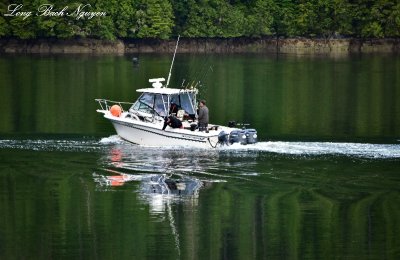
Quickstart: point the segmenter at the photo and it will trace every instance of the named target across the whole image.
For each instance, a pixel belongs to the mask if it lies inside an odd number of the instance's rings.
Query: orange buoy
[[[121,115],[122,111],[121,107],[118,105],[114,105],[110,108],[110,112],[113,116],[118,117]]]

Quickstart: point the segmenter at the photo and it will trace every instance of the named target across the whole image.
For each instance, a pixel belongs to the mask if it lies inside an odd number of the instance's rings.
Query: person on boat
[[[204,100],[200,100],[199,104],[198,117],[198,127],[200,131],[207,130],[209,119],[209,111],[206,105],[206,101]]]
[[[179,109],[176,103],[175,102],[171,102],[169,113],[171,114],[169,115],[174,114],[176,115]]]
[[[171,115],[167,117],[165,117],[164,124],[162,130],[166,130],[165,129],[167,125],[173,128],[183,128],[182,122],[177,118]]]

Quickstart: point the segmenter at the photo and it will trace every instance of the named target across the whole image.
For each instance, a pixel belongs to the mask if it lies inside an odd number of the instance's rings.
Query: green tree
[[[28,39],[35,38],[35,28],[36,30],[35,24],[34,17],[30,16],[25,18],[21,16],[16,16],[8,17],[4,16],[5,21],[9,24],[10,31],[9,29],[9,36],[14,36],[21,39]],[[24,0],[16,0],[16,1],[12,3],[14,7],[20,4],[22,4],[25,10],[30,10],[32,9],[32,4],[31,6],[30,1]],[[9,1],[4,7],[6,11],[7,10],[10,3]]]
[[[138,0],[136,8],[136,27],[134,30],[135,35],[140,38],[154,38],[167,39],[171,36],[173,24],[173,17],[172,6],[168,0]]]
[[[248,13],[245,34],[248,36],[262,36],[271,35],[273,32],[273,25],[274,19],[273,14],[277,7],[276,6],[273,0],[256,0],[252,5],[248,7],[249,9]]]
[[[295,21],[296,33],[297,35],[306,36],[314,36],[330,38],[336,35],[347,35],[351,33],[351,16],[349,15],[351,8],[346,0],[310,0],[301,2],[298,6],[298,10]]]
[[[216,25],[220,21],[216,10],[210,6],[208,0],[196,2],[195,0],[188,0],[188,14],[186,23],[183,27],[182,35],[189,37],[211,37],[220,36],[221,33]]]
[[[363,22],[361,30],[361,36],[364,37],[379,37],[377,38],[383,37],[384,33],[383,28],[384,19],[381,6],[376,4],[377,3],[373,3],[372,6],[368,6],[370,8],[364,8],[366,9],[360,11],[360,13],[365,13],[369,14],[367,16],[363,18]],[[387,2],[385,1],[378,1],[381,2]]]
[[[377,37],[381,38],[387,36],[396,36],[396,30],[398,34],[399,29],[400,11],[400,3],[396,3],[392,0],[380,0],[375,2],[370,9],[370,14],[366,24],[362,31],[362,35],[366,37]]]
[[[97,0],[99,1],[92,0],[91,5],[90,11],[95,12],[100,12],[105,11],[109,14],[107,16],[89,19],[78,19],[80,20],[75,19],[75,24],[80,24],[79,28],[83,28],[83,31],[87,33],[89,36],[102,39],[112,40],[116,40],[116,30],[114,25],[113,18],[117,14],[117,10],[118,2],[115,0]]]
[[[0,16],[0,37],[6,37],[11,36],[22,39],[29,39],[39,37],[55,37],[59,38],[90,37],[113,40],[117,38],[151,38],[168,39],[174,34],[180,34],[187,37],[239,37],[243,36],[254,37],[273,35],[280,37],[306,36],[331,38],[340,35],[375,38],[400,36],[400,4],[398,0],[228,0],[112,0],[88,0],[84,2],[65,0],[54,0],[50,2],[56,10],[61,10],[64,6],[68,6],[68,11],[72,11],[82,4],[91,4],[87,11],[106,11],[108,16],[89,19],[66,16],[58,17],[36,16],[35,12],[40,4],[49,4],[48,0],[3,0],[0,4],[0,9],[3,15],[10,4],[24,4],[24,10],[30,10],[34,12],[30,18]]]
[[[34,24],[31,19],[26,19],[24,20],[20,18],[16,17],[10,20],[10,25],[12,33],[12,36],[14,36],[21,39],[29,39],[34,38],[36,37]]]
[[[221,37],[239,37],[244,35],[245,33],[245,27],[247,23],[247,20],[245,16],[244,12],[241,7],[241,5],[234,6],[232,5],[226,4],[221,6],[220,13],[225,14],[226,15],[222,15],[222,18],[219,25],[221,27],[222,33]]]
[[[9,26],[5,18],[1,15],[0,18],[0,37],[7,36],[10,34]],[[5,1],[0,3],[0,14],[4,14],[5,13],[7,12],[9,2],[7,1]]]
[[[174,19],[174,23],[173,34],[177,35],[182,33],[183,32],[187,22],[189,11],[190,1],[175,0],[171,0],[172,7],[173,9]]]
[[[3,17],[0,17],[0,37],[7,36],[9,33],[8,25],[6,21]]]
[[[115,12],[112,13],[113,20],[116,32],[116,36],[124,38],[129,37],[134,37],[135,29],[135,19],[136,9],[133,0],[121,0],[119,1],[114,1],[115,8]]]
[[[186,24],[184,27],[182,34],[189,37],[236,37],[244,35],[244,30],[246,21],[244,13],[242,10],[240,5],[234,6],[223,0],[207,0],[196,2],[192,0],[189,3],[189,10]]]
[[[334,0],[332,3],[332,20],[331,29],[334,35],[348,35],[352,34],[351,21],[351,6],[348,2],[348,0]]]
[[[35,24],[35,36],[38,37],[52,37],[56,36],[60,37],[60,32],[55,32],[55,27],[60,23],[62,23],[64,18],[56,17],[54,17],[32,16],[34,17],[29,18],[32,19]],[[32,1],[32,7],[35,11],[43,4],[48,4],[48,1],[44,0],[36,0]],[[59,5],[55,5],[56,8],[59,8]],[[69,34],[67,37],[70,36]],[[57,3],[57,1],[54,2]]]
[[[386,17],[385,13],[389,12],[391,5],[392,7],[393,1],[391,0],[377,0],[379,1],[371,0],[357,0],[352,3],[353,17],[352,23],[354,30],[356,36],[361,37],[367,37],[380,38],[384,36],[384,29]]]
[[[393,4],[392,8],[390,10],[387,14],[387,18],[385,28],[385,36],[394,37],[400,37],[400,3],[396,3],[398,4]]]
[[[294,25],[295,13],[296,7],[292,0],[274,0],[274,4],[272,6],[272,13],[273,17],[272,28],[272,32],[277,36],[293,36],[297,35]]]

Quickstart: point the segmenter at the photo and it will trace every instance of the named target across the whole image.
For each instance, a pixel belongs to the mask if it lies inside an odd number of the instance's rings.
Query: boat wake
[[[287,142],[277,141],[275,142],[260,142],[256,144],[244,146],[238,145],[230,147],[224,149],[228,150],[232,149],[238,151],[242,150],[266,152],[279,154],[300,155],[338,155],[373,158],[400,158],[400,144],[380,144],[358,143],[344,143],[322,142]]]
[[[99,143],[104,144],[120,144],[126,142],[117,135],[113,135],[111,136],[102,138],[99,142]]]
[[[77,139],[6,139],[0,140],[0,149],[19,149],[23,150],[46,151],[81,151],[85,151],[89,152],[103,149],[103,145],[96,139],[92,138],[81,138]]]
[[[287,155],[311,156],[326,155],[334,155],[355,157],[368,158],[400,158],[400,144],[381,144],[359,143],[310,142],[296,142],[271,141],[267,142],[261,142],[250,145],[244,145],[236,144],[229,146],[221,146],[212,151],[219,153],[228,153],[241,155],[259,153],[269,153]],[[182,150],[189,153],[193,153],[204,152],[205,149],[189,147],[166,147],[162,148],[148,147],[135,145],[125,141],[116,135],[99,139],[91,138],[63,139],[6,139],[0,140],[0,149],[16,149],[42,151],[67,151],[88,152],[109,150],[110,147],[116,146],[120,149],[126,150],[139,149],[148,152],[155,151]]]

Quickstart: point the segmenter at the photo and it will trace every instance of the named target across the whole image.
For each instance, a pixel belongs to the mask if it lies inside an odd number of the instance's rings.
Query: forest
[[[121,39],[138,39],[143,38],[170,39],[179,35],[189,38],[224,38],[247,37],[253,38],[268,37],[302,37],[330,39],[335,38],[388,38],[400,36],[400,1],[396,0],[213,0],[87,0],[77,1],[55,0],[2,0],[0,4],[0,38],[34,39],[39,38],[56,38],[60,39],[83,38],[90,38],[110,40]],[[79,12],[86,15],[78,16]]]

